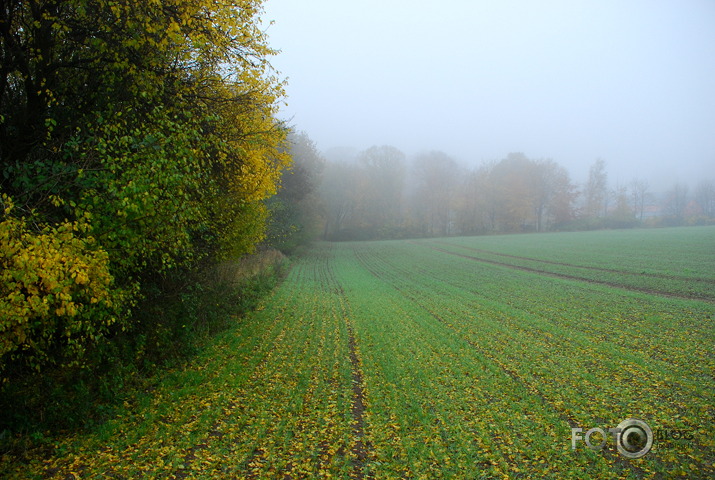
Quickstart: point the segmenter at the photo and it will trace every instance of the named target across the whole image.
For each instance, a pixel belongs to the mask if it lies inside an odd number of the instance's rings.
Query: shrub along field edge
[[[8,384],[0,392],[0,453],[23,450],[51,443],[52,437],[58,433],[92,428],[115,416],[127,398],[148,395],[167,372],[188,362],[206,347],[217,334],[229,328],[245,314],[255,309],[284,276],[289,264],[289,259],[276,249],[266,249],[232,262],[225,262],[209,269],[182,286],[177,286],[171,295],[165,294],[146,300],[145,311],[137,311],[138,334],[121,339],[108,339],[103,348],[101,361],[82,367],[61,367],[27,375],[19,382]]]

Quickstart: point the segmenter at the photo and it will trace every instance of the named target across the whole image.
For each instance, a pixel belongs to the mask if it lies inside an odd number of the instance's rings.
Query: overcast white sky
[[[288,103],[281,115],[310,136],[322,151],[341,145],[361,150],[374,145],[391,144],[410,154],[439,149],[465,164],[502,159],[510,152],[521,151],[531,158],[549,158],[569,168],[575,181],[583,180],[590,165],[599,156],[607,162],[611,182],[627,183],[634,177],[648,178],[653,185],[668,185],[676,180],[694,182],[703,177],[715,179],[715,0],[532,0],[440,0],[266,0],[264,22],[275,21],[268,30],[270,44],[282,52],[270,62],[288,81]]]

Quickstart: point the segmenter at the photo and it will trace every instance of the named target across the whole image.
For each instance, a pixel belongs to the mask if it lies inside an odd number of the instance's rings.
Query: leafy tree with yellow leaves
[[[115,332],[132,330],[132,313],[148,288],[165,289],[169,278],[180,275],[185,280],[202,265],[248,252],[265,236],[266,200],[273,194],[290,157],[284,152],[285,128],[274,118],[284,87],[271,70],[268,57],[275,54],[260,27],[261,0],[160,0],[6,0],[0,8],[0,189],[4,204],[0,226],[0,374],[10,364],[39,367],[48,362],[71,364],[80,361],[85,347]]]

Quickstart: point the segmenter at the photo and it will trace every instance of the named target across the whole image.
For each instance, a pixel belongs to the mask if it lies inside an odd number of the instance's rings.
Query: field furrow
[[[545,262],[524,257],[519,257],[478,250],[477,254],[472,253],[467,254],[433,245],[425,244],[431,249],[444,253],[456,256],[469,260],[516,269],[541,275],[598,284],[633,291],[674,298],[695,299],[715,303],[715,281],[708,279],[697,279],[677,277],[655,274],[648,274],[620,271],[612,269],[585,267],[557,262]]]

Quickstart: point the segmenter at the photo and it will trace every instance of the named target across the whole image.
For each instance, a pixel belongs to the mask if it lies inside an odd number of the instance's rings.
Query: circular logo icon
[[[642,457],[650,451],[653,443],[653,434],[651,429],[644,421],[630,418],[623,421],[618,425],[617,446],[619,453],[628,458],[633,459]]]

